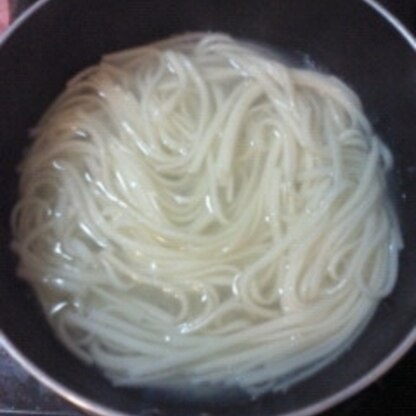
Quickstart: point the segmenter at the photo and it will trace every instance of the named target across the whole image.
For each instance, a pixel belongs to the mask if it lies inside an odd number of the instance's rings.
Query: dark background
[[[329,411],[324,413],[324,416],[362,416],[370,414],[377,416],[407,416],[416,415],[416,347],[408,355],[383,378],[353,398]],[[64,402],[30,377],[27,373],[14,363],[0,347],[0,415],[76,416],[81,414]],[[416,0],[378,0],[404,22],[411,31],[416,35]],[[17,16],[24,8],[37,0],[11,0],[11,10],[13,16]]]

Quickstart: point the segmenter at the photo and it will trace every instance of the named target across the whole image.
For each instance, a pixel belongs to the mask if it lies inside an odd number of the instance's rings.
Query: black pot
[[[248,415],[308,415],[321,411],[359,391],[390,368],[416,341],[416,148],[414,144],[416,127],[416,41],[404,28],[369,5],[373,1],[313,0],[198,0],[41,0],[18,20],[0,46],[0,193],[1,197],[0,234],[0,326],[8,351],[35,376],[57,392],[85,409],[103,414],[126,413],[145,415]],[[395,179],[398,207],[406,246],[401,256],[398,282],[393,294],[383,301],[367,329],[350,350],[323,371],[286,392],[266,395],[254,401],[244,400],[215,402],[194,400],[184,397],[172,397],[155,390],[114,388],[96,371],[81,363],[64,349],[53,336],[33,295],[26,285],[15,277],[16,259],[9,250],[10,234],[9,221],[11,209],[17,198],[16,167],[27,144],[28,129],[35,125],[41,114],[63,88],[66,80],[81,69],[98,61],[101,55],[107,52],[146,43],[165,36],[190,30],[227,32],[237,37],[248,38],[280,49],[309,55],[324,69],[339,76],[357,91],[376,130],[393,150],[396,162]]]

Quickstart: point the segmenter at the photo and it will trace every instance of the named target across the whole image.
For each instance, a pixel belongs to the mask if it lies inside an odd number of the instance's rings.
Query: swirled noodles
[[[81,359],[97,366],[117,385],[167,384],[178,379],[185,383],[208,383],[242,387],[253,394],[289,385],[315,371],[344,350],[364,327],[380,299],[391,291],[397,275],[397,254],[402,244],[399,230],[386,187],[386,175],[392,166],[392,155],[374,133],[354,92],[336,78],[313,70],[286,65],[270,53],[220,34],[193,33],[104,56],[100,63],[76,75],[33,130],[34,140],[20,169],[20,198],[13,212],[13,248],[20,258],[18,273],[34,287],[60,340]]]

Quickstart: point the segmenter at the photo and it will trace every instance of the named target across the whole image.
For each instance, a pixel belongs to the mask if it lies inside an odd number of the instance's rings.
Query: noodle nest
[[[392,155],[374,133],[354,92],[337,78],[309,69],[289,66],[269,52],[219,34],[193,33],[105,56],[100,63],[76,75],[33,130],[34,141],[20,168],[20,198],[12,214],[13,248],[20,258],[18,273],[34,287],[60,340],[83,361],[97,365],[115,385],[168,385],[173,382],[236,385],[253,394],[280,389],[308,376],[342,352],[363,329],[380,299],[391,291],[397,274],[397,253],[401,246],[400,232],[386,191],[386,175],[392,167]]]

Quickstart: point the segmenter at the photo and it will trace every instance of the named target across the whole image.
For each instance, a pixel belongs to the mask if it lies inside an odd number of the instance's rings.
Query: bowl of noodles
[[[1,239],[0,324],[2,340],[14,358],[46,385],[84,410],[104,415],[309,415],[320,412],[356,393],[385,372],[415,343],[414,273],[415,269],[415,150],[411,140],[415,126],[416,42],[410,33],[375,1],[288,1],[235,2],[46,0],[39,2],[18,19],[0,46],[1,154],[2,220]]]

